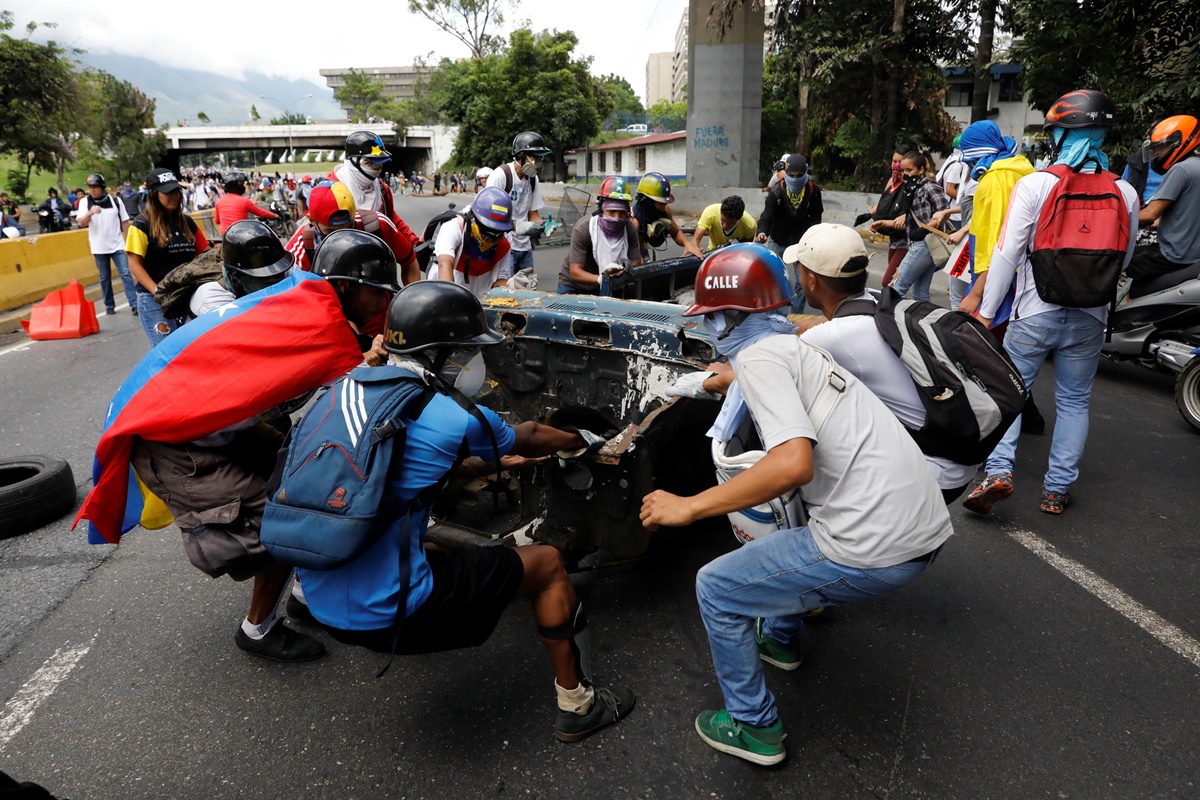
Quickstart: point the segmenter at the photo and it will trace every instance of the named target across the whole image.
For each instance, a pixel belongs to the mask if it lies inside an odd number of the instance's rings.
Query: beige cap
[[[869,257],[861,235],[850,227],[829,223],[820,223],[809,228],[798,243],[787,248],[783,255],[783,261],[788,264],[800,263],[808,270],[824,276],[838,278],[852,277],[860,274],[866,270],[866,264],[848,266],[848,262],[856,256]]]

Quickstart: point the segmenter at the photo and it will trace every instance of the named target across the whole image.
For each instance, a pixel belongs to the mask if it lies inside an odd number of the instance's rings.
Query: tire
[[[65,460],[50,456],[28,456],[24,457],[0,459],[0,539],[35,530],[62,517],[74,508],[76,497],[76,486],[70,466]]]
[[[1177,407],[1181,415],[1195,431],[1200,432],[1200,356],[1194,356],[1177,378],[1175,389],[1175,399]]]

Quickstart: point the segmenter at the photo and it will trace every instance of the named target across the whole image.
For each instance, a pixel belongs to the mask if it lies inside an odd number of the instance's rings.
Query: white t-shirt
[[[513,174],[513,182],[511,190],[507,190],[507,178],[503,167],[498,167],[489,175],[486,186],[508,191],[513,205],[511,218],[514,223],[528,221],[530,211],[540,211],[545,205],[542,198],[540,178],[535,185],[521,174],[519,167],[509,162],[508,166]],[[525,251],[531,250],[530,240],[528,236],[518,236],[511,232],[508,236],[512,250]]]
[[[438,258],[442,255],[452,256],[457,266],[464,245],[465,229],[464,219],[461,215],[442,224],[435,239],[434,254],[427,271],[427,279],[434,280],[439,279]],[[512,276],[511,254],[507,254],[499,260],[491,271],[482,275],[469,278],[461,271],[455,269],[453,275],[455,283],[466,286],[477,297],[482,297],[497,280],[506,280]]]
[[[122,223],[129,220],[129,215],[120,199],[111,195],[105,195],[109,207],[102,207],[98,213],[90,217],[87,226],[90,250],[94,254],[109,254],[125,251],[125,237],[122,231]],[[97,201],[89,195],[81,199],[77,213],[78,216],[86,213]],[[103,198],[100,202],[105,202]]]
[[[864,383],[908,429],[919,430],[926,423],[926,412],[910,373],[880,335],[873,316],[857,315],[829,320],[812,328],[800,338],[829,352],[838,364]],[[950,460],[926,455],[925,459],[929,465],[939,486],[944,489],[958,489],[968,483],[976,473],[979,465],[965,466]],[[874,300],[873,296],[865,292],[858,299]]]
[[[189,302],[189,309],[194,317],[198,317],[207,312],[221,307],[236,300],[236,296],[217,281],[210,281],[202,284],[196,288]]]
[[[816,437],[808,412],[829,371],[824,357],[797,336],[781,335],[768,338],[744,350],[735,360],[736,375],[767,451],[796,437],[813,440],[814,479],[800,489],[810,517],[809,528],[821,552],[841,565],[866,569],[892,566],[926,554],[943,544],[954,533],[943,497],[917,445],[892,412],[857,378],[848,375],[846,388]]]
[[[1015,277],[1017,283],[1012,318],[1022,319],[1057,310],[1061,306],[1043,301],[1036,289],[1027,254],[1031,251],[1037,223],[1042,207],[1059,179],[1051,173],[1039,171],[1022,177],[1013,189],[1000,238],[995,247],[979,311],[981,317],[993,320]],[[1130,216],[1129,241],[1122,269],[1128,265],[1136,244],[1140,203],[1136,190],[1124,180],[1117,181]],[[1103,323],[1106,319],[1107,306],[1101,306],[1083,310]]]
[[[968,176],[968,166],[959,159],[945,165],[945,170],[939,175],[939,181],[944,189],[949,184],[956,184],[957,188],[957,197],[950,200],[953,207],[961,207],[961,200],[963,196],[964,181]],[[961,213],[955,213],[949,218],[956,223],[961,223]]]

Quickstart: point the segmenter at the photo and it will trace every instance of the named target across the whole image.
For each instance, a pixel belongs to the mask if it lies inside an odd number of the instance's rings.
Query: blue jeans
[[[899,266],[894,284],[895,291],[902,297],[907,296],[909,289],[912,288],[913,300],[930,302],[930,285],[934,274],[937,270],[928,249],[924,241],[910,241],[909,249]]]
[[[794,643],[802,632],[804,614],[813,608],[873,599],[893,593],[921,575],[929,564],[923,561],[912,561],[885,568],[859,569],[832,562],[821,553],[806,526],[774,533],[751,542],[707,564],[697,574],[697,596],[726,710],[737,720],[755,726],[771,725],[778,717],[775,699],[766,687],[763,670],[754,635],[754,618],[765,618],[764,633],[786,644]]]
[[[115,301],[112,286],[112,276],[111,269],[114,264],[120,276],[127,301],[131,309],[137,309],[135,282],[129,270],[127,256],[124,251],[119,251],[109,254],[93,254],[99,273],[103,299],[106,310],[111,310],[115,308]]]
[[[160,343],[171,332],[177,329],[180,323],[178,319],[167,319],[163,314],[161,307],[150,292],[139,288],[136,292],[137,306],[139,319],[148,338],[152,349]]]
[[[789,313],[802,314],[806,307],[806,297],[798,276],[798,271],[794,266],[785,264],[788,277],[793,287],[794,293]],[[765,246],[773,253],[782,258],[785,247],[769,237]]]
[[[1029,317],[1010,321],[1004,340],[1004,347],[1030,390],[1048,356],[1052,354],[1055,370],[1055,396],[1056,418],[1044,486],[1048,490],[1064,494],[1078,478],[1078,466],[1085,447],[1089,424],[1089,402],[1104,336],[1105,325],[1080,309],[1063,308]],[[1012,472],[1021,425],[1019,416],[986,461],[986,473]]]
[[[965,294],[969,291],[970,285],[968,281],[957,278],[949,277],[949,283],[950,305],[951,310],[957,310]]]
[[[532,268],[534,264],[533,254],[531,250],[520,251],[515,249],[510,251],[510,256],[512,268],[512,274],[514,275],[523,268]]]

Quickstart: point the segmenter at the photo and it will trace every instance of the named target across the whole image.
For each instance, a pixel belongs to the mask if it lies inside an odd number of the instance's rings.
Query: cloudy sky
[[[408,65],[418,56],[466,57],[466,47],[422,17],[408,12],[405,0],[389,2],[315,4],[248,2],[244,0],[202,0],[196,3],[152,3],[145,0],[97,0],[87,3],[48,3],[43,0],[0,0],[0,7],[13,11],[18,30],[30,21],[58,23],[50,36],[60,43],[98,53],[110,52],[138,55],[170,66],[211,71],[240,79],[247,70],[291,78],[305,78],[324,87],[319,68],[359,68]],[[673,50],[676,29],[687,0],[612,0],[596,5],[560,0],[520,0],[506,12],[505,32],[527,19],[534,29],[574,30],[581,41],[577,52],[593,57],[593,73],[623,75],[644,100],[646,54]],[[313,7],[322,9],[313,13],[299,9]],[[339,21],[339,8],[348,13]]]

